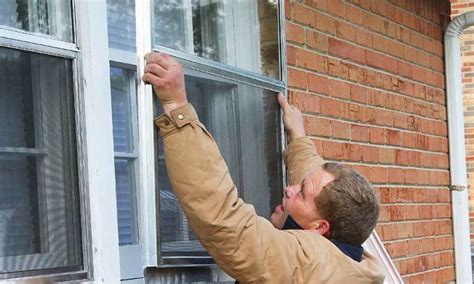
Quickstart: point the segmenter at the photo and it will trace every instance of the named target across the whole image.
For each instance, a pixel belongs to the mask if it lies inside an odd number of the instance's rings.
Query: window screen
[[[81,263],[80,230],[74,118],[74,107],[72,85],[72,64],[70,60],[9,49],[0,47],[0,211],[0,278],[9,277],[10,273],[54,268],[63,271],[80,269]]]
[[[282,176],[281,167],[280,114],[275,92],[270,91],[245,84],[208,75],[201,74],[188,70],[186,78],[186,88],[189,100],[195,108],[201,120],[213,135],[228,166],[232,177],[239,190],[239,194],[245,201],[254,205],[257,212],[260,216],[269,218],[273,208],[281,202]],[[160,137],[158,141],[158,177],[161,250],[164,261],[172,261],[172,256],[203,256],[205,252],[189,228],[185,217],[173,192],[167,175],[163,153],[163,145]],[[161,113],[159,105],[156,112]]]

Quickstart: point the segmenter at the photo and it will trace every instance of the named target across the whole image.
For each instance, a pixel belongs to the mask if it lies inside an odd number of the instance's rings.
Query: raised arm
[[[181,67],[173,59],[162,55],[152,54],[147,56],[147,66],[143,80],[153,84],[165,111],[155,122],[163,139],[166,165],[171,184],[194,232],[202,244],[220,267],[230,275],[242,282],[263,283],[264,279],[278,271],[283,278],[277,279],[277,283],[289,283],[292,275],[288,254],[297,250],[298,242],[290,235],[275,229],[271,223],[256,215],[253,206],[244,203],[238,196],[237,191],[222,157],[213,138],[199,120],[192,106],[187,104],[186,95],[180,86],[184,84]],[[278,250],[268,248],[279,248]]]
[[[304,126],[302,113],[297,107],[289,105],[287,101],[283,95],[279,94],[278,99],[283,112],[285,129],[287,130],[289,143],[284,155],[284,159],[288,170],[288,181],[290,185],[298,184],[317,166],[322,164],[324,162],[318,154],[316,149],[310,138],[306,136]]]

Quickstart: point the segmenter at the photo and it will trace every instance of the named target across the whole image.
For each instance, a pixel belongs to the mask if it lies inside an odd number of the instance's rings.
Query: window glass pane
[[[0,148],[0,252],[0,271],[4,273],[34,270],[48,268],[80,269],[81,262],[80,229],[74,117],[74,108],[72,86],[72,65],[70,60],[8,49],[0,47],[0,98],[2,115],[13,119],[0,119],[0,137],[9,136],[11,141],[18,141],[22,143],[1,143]],[[3,104],[12,106],[7,109]]]
[[[19,59],[14,63],[23,65],[24,66],[13,65],[13,64],[2,66],[2,71],[0,80],[3,82],[0,94],[0,130],[2,134],[0,137],[0,147],[19,147],[34,148],[36,144],[34,124],[34,98],[32,93],[31,78],[31,72],[18,72],[22,69],[31,69],[31,60],[23,60],[19,57],[27,57],[29,55],[17,53]],[[14,61],[10,58],[3,53],[0,53],[0,60]]]
[[[109,48],[117,49],[125,51],[134,52],[136,51],[136,35],[135,12],[135,0],[107,0],[107,12],[108,32]]]
[[[118,217],[119,241],[119,245],[129,245],[137,243],[137,230],[136,217],[134,181],[134,169],[133,160],[121,159],[115,159],[115,166],[116,190]]]
[[[276,98],[276,93],[232,81],[228,81],[205,75],[205,79],[198,74],[190,73],[186,77],[186,88],[189,100],[195,108],[201,120],[213,135],[226,162],[232,177],[239,190],[239,194],[245,201],[254,205],[256,210],[259,215],[269,218],[274,207],[281,202],[282,182],[280,143],[280,117],[278,104]],[[163,256],[176,255],[196,255],[196,251],[203,250],[190,230],[170,185],[165,166],[163,152],[163,145],[160,137],[158,141],[158,183],[160,195],[160,233]],[[158,105],[157,110],[162,112]]]
[[[132,81],[130,78],[127,70],[119,68],[112,67],[110,68],[111,82],[112,106],[113,132],[114,142],[114,148],[115,152],[128,152],[132,151],[132,129],[130,101],[131,97],[130,93]]]
[[[2,155],[0,158],[0,184],[2,189],[0,193],[0,256],[8,256],[32,254],[40,252],[40,237],[37,183],[38,179],[37,174],[36,159],[33,157],[29,157],[17,155]]]
[[[63,41],[73,42],[72,31],[71,1],[65,0],[2,0],[0,12],[0,26],[4,25],[10,27],[20,29],[34,33],[46,34]]]
[[[154,0],[153,39],[155,45],[160,45],[245,69],[278,79],[279,75],[278,21],[278,1],[266,0],[249,1],[199,0]]]

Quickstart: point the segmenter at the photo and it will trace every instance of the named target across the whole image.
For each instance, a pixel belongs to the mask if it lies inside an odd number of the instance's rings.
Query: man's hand
[[[155,52],[145,54],[146,65],[142,79],[145,83],[149,83],[153,85],[154,90],[158,97],[163,107],[164,112],[168,114],[173,110],[185,105],[188,103],[185,88],[183,68],[176,60],[167,54]]]
[[[288,132],[289,138],[289,142],[300,137],[304,137],[306,135],[305,133],[303,117],[301,111],[297,107],[289,105],[286,99],[282,94],[278,94],[278,101],[283,112],[284,124],[285,128]]]

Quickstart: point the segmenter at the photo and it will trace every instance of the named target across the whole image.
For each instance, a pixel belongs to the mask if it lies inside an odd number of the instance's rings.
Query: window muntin
[[[280,79],[278,21],[278,2],[267,0],[250,1],[222,0],[154,0],[153,33],[154,46],[162,46],[254,72],[275,79]]]
[[[280,115],[275,92],[231,80],[187,70],[186,85],[189,100],[195,108],[200,118],[214,136],[227,164],[232,177],[239,190],[239,196],[256,207],[257,214],[269,218],[273,208],[281,201],[282,177],[280,127]],[[177,257],[204,256],[205,252],[189,228],[185,217],[171,188],[167,174],[164,161],[162,139],[158,138],[158,171],[159,205],[160,241],[163,264],[176,264]],[[157,105],[157,113],[161,113],[161,109]]]
[[[0,47],[0,117],[0,194],[0,278],[7,278],[13,275],[33,275],[46,274],[48,268],[63,272],[82,269],[82,262],[76,148],[72,78],[72,60]]]
[[[63,0],[2,0],[2,6],[0,10],[0,26],[6,26],[11,28],[18,29],[33,33],[47,35],[62,41],[73,42],[73,35],[71,10],[71,2]]]

